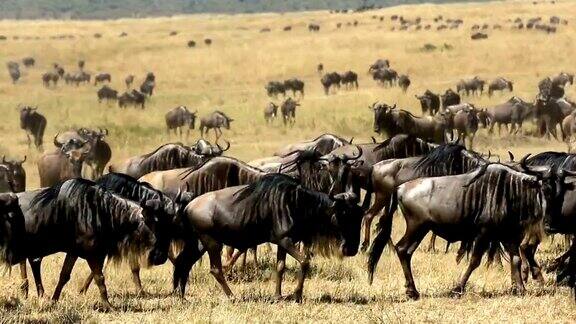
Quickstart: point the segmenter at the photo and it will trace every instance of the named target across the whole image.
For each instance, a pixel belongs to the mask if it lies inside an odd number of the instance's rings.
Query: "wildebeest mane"
[[[139,164],[142,169],[143,174],[159,170],[164,170],[187,167],[201,163],[206,159],[202,156],[196,154],[181,143],[169,143],[161,146],[152,152],[142,156],[142,159]],[[175,147],[170,148],[166,147],[171,145]]]
[[[140,182],[131,176],[119,173],[108,173],[96,181],[96,184],[104,188],[130,200],[137,201],[141,203],[151,199],[157,199],[161,201],[165,204],[172,204],[172,200],[160,191],[155,189],[149,184],[145,182]]]
[[[401,134],[390,138],[381,143],[373,149],[374,152],[378,152],[379,160],[383,160],[395,158],[404,158],[426,154],[433,150],[438,145],[429,143],[417,137],[410,135]]]
[[[219,110],[215,110],[214,113],[222,115],[222,116],[228,120],[232,119],[229,117],[223,112]]]
[[[415,170],[417,174],[428,177],[461,174],[473,170],[486,161],[484,159],[474,152],[467,151],[464,146],[456,144],[448,143],[439,146],[431,150],[428,154],[424,156],[416,163]]]
[[[322,153],[315,149],[308,149],[306,150],[302,150],[295,152],[297,155],[294,160],[287,164],[282,166],[283,172],[281,173],[286,173],[298,178],[306,188],[326,193],[329,191],[332,185],[332,180],[328,171],[323,169],[320,169],[317,164],[322,156]]]
[[[576,155],[568,153],[560,152],[547,151],[535,155],[529,158],[525,163],[529,166],[547,166],[557,170],[562,170],[576,171]]]

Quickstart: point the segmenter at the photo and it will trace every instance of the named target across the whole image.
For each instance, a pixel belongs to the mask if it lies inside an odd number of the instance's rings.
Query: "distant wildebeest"
[[[131,105],[135,107],[139,105],[141,109],[145,109],[146,96],[142,93],[134,89],[130,92],[126,92],[122,94],[122,95],[118,97],[118,104],[120,108],[125,108],[129,105]]]
[[[470,95],[470,93],[475,94],[481,95],[484,89],[485,81],[481,79],[477,76],[473,78],[468,80],[460,80],[457,84],[456,88],[458,93],[465,93],[466,95]]]
[[[267,27],[263,28],[259,31],[262,33],[266,33],[271,32],[271,29]]]
[[[26,57],[22,59],[22,62],[25,67],[29,68],[34,66],[36,61],[35,60],[33,57]]]
[[[386,86],[386,85],[390,86],[394,85],[398,78],[398,73],[394,70],[390,68],[383,68],[385,69],[380,69],[375,71],[372,75],[374,80],[378,81],[381,85]]]
[[[508,131],[508,125],[510,125],[510,134],[515,134],[521,131],[523,122],[531,116],[534,116],[534,109],[533,105],[517,97],[512,97],[506,102],[488,109],[488,113],[490,120],[490,126],[489,133],[493,133],[494,126],[498,125],[498,132],[500,136],[502,124]]]
[[[291,254],[300,264],[300,272],[294,298],[299,303],[302,299],[304,282],[309,266],[313,246],[317,244],[319,249],[340,250],[339,255],[352,256],[357,253],[360,236],[362,209],[356,205],[354,195],[348,193],[331,196],[304,188],[297,180],[285,175],[274,174],[265,176],[260,180],[249,186],[232,187],[203,195],[193,200],[186,208],[185,219],[188,227],[185,231],[200,237],[203,248],[199,249],[198,244],[187,244],[182,253],[190,256],[176,261],[175,278],[178,273],[182,297],[184,293],[188,272],[181,269],[189,269],[205,252],[209,253],[212,272],[228,297],[233,295],[225,280],[220,255],[223,243],[242,250],[267,242],[278,244],[277,267],[276,297],[281,298],[281,288],[286,254]],[[316,241],[323,238],[333,244],[323,244]],[[298,242],[303,242],[302,252],[294,245]],[[206,208],[198,208],[198,206],[209,206]],[[218,224],[230,224],[223,227]]]
[[[92,169],[92,179],[97,179],[102,176],[106,165],[110,162],[112,155],[112,151],[109,144],[107,143],[105,139],[109,134],[108,129],[102,129],[94,130],[83,128],[77,130],[78,135],[84,140],[88,142],[88,152],[83,162]]]
[[[88,73],[84,71],[80,71],[72,75],[66,74],[65,76],[65,80],[67,84],[69,83],[76,84],[74,85],[78,86],[81,84],[89,84],[91,80],[91,74]]]
[[[179,106],[169,111],[165,114],[165,118],[167,129],[168,134],[170,134],[170,130],[174,130],[175,135],[179,129],[180,136],[182,136],[182,128],[188,125],[187,133],[187,137],[189,136],[190,130],[195,128],[195,123],[197,111],[190,112],[186,106]]]
[[[204,41],[205,45],[209,46],[213,43],[212,39],[208,38],[204,39]]]
[[[429,114],[432,116],[436,114],[440,109],[440,97],[436,94],[432,93],[430,90],[426,90],[426,92],[421,96],[415,95],[415,96],[420,102],[423,116],[424,115]]]
[[[534,115],[537,121],[537,125],[540,136],[545,136],[549,139],[551,134],[556,139],[558,139],[556,128],[561,124],[565,117],[572,113],[575,108],[573,104],[563,99],[558,99],[550,97],[537,96],[534,106]]]
[[[272,102],[271,102],[267,104],[264,111],[264,116],[266,123],[271,123],[277,116],[279,106]]]
[[[292,78],[292,79],[285,80],[283,84],[284,86],[285,91],[291,90],[294,96],[295,96],[298,91],[303,98],[304,94],[304,86],[305,86],[304,82],[296,78]]]
[[[451,89],[447,89],[443,95],[441,95],[442,110],[443,109],[445,110],[448,106],[457,105],[461,103],[461,98],[459,94],[455,92]]]
[[[22,165],[28,157],[24,156],[23,160],[7,160],[4,155],[0,164],[0,167],[5,167],[3,171],[8,182],[4,181],[3,185],[0,185],[0,192],[22,192],[26,190],[26,174],[25,170]]]
[[[281,110],[283,119],[284,126],[288,125],[293,126],[295,122],[296,108],[298,106],[300,106],[300,104],[292,99],[293,98],[289,98],[283,102],[281,106]]]
[[[43,139],[44,133],[47,123],[46,118],[37,111],[37,107],[24,106],[20,108],[20,128],[26,131],[27,138],[29,147],[32,143],[30,136],[34,137],[34,143],[37,149],[42,150]]]
[[[368,72],[371,74],[379,70],[386,69],[390,67],[390,63],[389,60],[385,59],[377,59],[374,63],[370,65]]]
[[[574,74],[564,73],[566,72],[561,72],[561,73],[553,78],[552,79],[552,83],[555,85],[559,85],[563,87],[568,83],[571,85],[574,83]]]
[[[187,47],[190,48],[194,48],[196,46],[196,42],[193,40],[189,40],[187,43]]]
[[[41,187],[49,187],[66,180],[81,177],[82,167],[89,150],[88,141],[77,139],[71,139],[64,143],[59,142],[56,135],[53,142],[57,149],[51,152],[43,154],[38,161],[38,168]]]
[[[538,84],[539,96],[545,98],[552,98],[559,99],[564,97],[565,93],[564,85],[558,83],[552,82],[552,78],[548,77],[541,80]]]
[[[123,33],[119,34],[119,37],[126,37],[129,35],[125,32],[121,32]]]
[[[141,84],[140,89],[140,93],[141,93],[148,96],[152,96],[154,91],[155,85],[155,81],[151,80],[146,80]]]
[[[94,78],[94,85],[98,85],[98,83],[109,82],[111,82],[111,75],[108,73],[99,73],[101,74],[97,74]]]
[[[201,133],[201,137],[204,138],[204,131],[207,135],[210,129],[213,129],[217,140],[222,134],[221,128],[230,129],[230,123],[234,120],[221,111],[217,110],[205,116],[200,119],[200,124],[199,128]]]
[[[283,29],[283,31],[291,31],[292,30],[292,26],[285,26]]]
[[[15,62],[8,62],[7,65],[8,71],[13,84],[14,84],[20,79],[21,75],[19,64]]]
[[[188,167],[197,167],[209,159],[215,156],[219,156],[230,147],[222,148],[217,144],[215,147],[203,140],[199,140],[193,147],[186,146],[180,143],[169,143],[161,146],[149,153],[132,157],[118,163],[112,164],[109,170],[111,172],[122,173],[137,179],[151,172]]]
[[[105,99],[108,101],[113,100],[117,100],[118,98],[118,91],[115,90],[106,85],[105,85],[97,91],[98,102],[100,103]]]
[[[132,86],[134,79],[134,75],[128,75],[125,79],[125,84],[127,89],[130,89],[131,85]]]
[[[341,84],[344,85],[345,89],[358,89],[358,74],[352,71],[346,71],[348,72],[344,72],[341,76]]]
[[[324,65],[321,63],[320,62],[317,66],[316,70],[319,75],[323,75],[322,74],[324,70]]]
[[[42,75],[42,80],[45,87],[49,87],[51,82],[53,83],[53,86],[56,86],[60,77],[59,76],[57,73],[53,72],[47,72]]]
[[[320,25],[312,23],[311,22],[308,26],[308,30],[311,32],[316,32],[320,31]]]
[[[488,37],[489,36],[485,33],[480,32],[476,32],[470,36],[471,40],[476,40],[487,39]]]
[[[411,82],[408,76],[406,75],[400,75],[398,79],[398,86],[403,90],[401,91],[406,92],[411,83]]]
[[[492,81],[491,81],[488,87],[488,96],[492,96],[493,92],[496,91],[500,91],[509,90],[511,93],[513,90],[513,82],[504,78],[500,77],[496,79]]]
[[[54,63],[53,66],[53,70],[60,78],[64,78],[63,77],[65,73],[65,69],[57,63]],[[82,69],[81,67],[80,69]]]
[[[328,95],[330,91],[330,88],[337,87],[339,90],[341,81],[341,76],[336,72],[330,72],[332,73],[327,73],[322,77],[320,81],[323,86],[325,94]]]
[[[284,96],[286,95],[286,88],[284,83],[283,82],[273,81],[269,81],[265,88],[269,97],[276,97],[276,99],[280,93]]]

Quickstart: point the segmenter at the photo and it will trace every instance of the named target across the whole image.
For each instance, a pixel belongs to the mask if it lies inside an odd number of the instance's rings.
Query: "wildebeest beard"
[[[471,171],[488,162],[476,153],[475,152],[467,151],[464,146],[455,144],[444,144],[435,148],[428,154],[418,161],[415,167],[415,170],[418,175],[428,177],[454,175],[465,173]]]
[[[289,237],[296,242],[302,242],[311,247],[315,251],[325,256],[340,255],[339,249],[341,241],[341,236],[332,223],[332,215],[327,214],[333,203],[328,195],[305,188],[299,181],[289,176],[281,174],[270,174],[265,176],[259,181],[254,183],[239,191],[235,195],[234,207],[236,215],[240,218],[239,223],[248,224],[267,223],[271,224],[271,235],[278,238]]]
[[[83,179],[72,179],[41,191],[32,199],[30,205],[35,219],[29,235],[39,232],[43,226],[54,226],[65,231],[72,228],[76,241],[69,244],[74,245],[84,235],[88,238],[94,240],[95,249],[94,253],[101,253],[115,261],[140,259],[153,245],[155,238],[145,224],[141,207],[108,191],[96,186],[93,182]]]
[[[155,171],[187,167],[201,164],[204,161],[210,157],[195,154],[191,149],[184,146],[180,143],[176,143],[174,144],[166,144],[158,148],[154,151],[148,154],[144,155],[142,160],[139,164],[143,175]],[[165,148],[169,145],[173,145],[173,148]]]

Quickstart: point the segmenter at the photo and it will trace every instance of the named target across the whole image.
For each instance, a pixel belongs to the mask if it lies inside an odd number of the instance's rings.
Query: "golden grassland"
[[[0,109],[2,113],[0,151],[17,158],[27,155],[28,189],[39,185],[35,161],[39,153],[27,147],[24,132],[19,129],[17,103],[36,105],[49,118],[44,145],[51,151],[54,133],[76,127],[108,127],[115,161],[149,151],[168,141],[179,141],[178,137],[166,135],[163,115],[170,108],[183,104],[202,115],[219,108],[236,120],[224,137],[233,143],[229,154],[244,160],[268,156],[280,145],[330,132],[367,142],[372,134],[372,113],[366,107],[379,99],[419,113],[419,105],[414,96],[429,88],[437,93],[455,85],[459,79],[477,75],[489,79],[502,75],[515,81],[514,94],[531,101],[535,96],[538,79],[563,71],[573,71],[576,2],[563,2],[532,5],[532,1],[406,6],[359,14],[333,15],[326,12],[244,15],[209,15],[105,21],[0,21],[0,34],[10,38],[0,43],[0,58],[3,62],[34,56],[38,66],[25,70],[22,81],[12,86],[6,72],[0,73]],[[304,304],[272,301],[273,256],[263,253],[260,266],[230,276],[237,300],[228,302],[208,270],[207,261],[193,269],[186,302],[171,296],[171,264],[141,272],[148,295],[136,297],[127,267],[107,269],[107,282],[112,302],[118,309],[107,314],[96,311],[97,289],[92,287],[86,295],[76,293],[89,268],[80,260],[59,304],[36,298],[33,290],[28,300],[19,295],[19,272],[16,268],[0,278],[0,321],[33,321],[74,322],[78,321],[157,322],[193,321],[204,322],[437,322],[570,322],[576,320],[576,309],[568,289],[554,287],[552,274],[543,288],[530,281],[527,296],[517,297],[509,294],[510,278],[508,267],[479,268],[473,276],[466,296],[454,300],[447,295],[465,266],[455,262],[454,253],[428,253],[421,249],[414,256],[414,273],[423,298],[417,302],[405,300],[402,275],[396,256],[385,252],[373,286],[367,285],[364,254],[343,261],[316,258],[306,287]],[[144,112],[136,109],[119,110],[115,105],[97,104],[95,86],[44,88],[39,77],[56,61],[73,72],[79,59],[85,59],[88,72],[112,72],[114,89],[124,90],[123,78],[135,73],[138,84],[149,70],[157,75],[157,91]],[[264,88],[266,81],[296,77],[306,81],[306,95],[298,112],[294,128],[284,128],[278,120],[272,127],[265,124],[262,111],[268,100]],[[478,136],[476,150],[504,155],[508,149],[518,155],[546,150],[566,150],[566,145],[525,136],[511,137],[489,136],[483,129]],[[390,15],[421,16],[427,25],[436,15],[465,19],[464,27],[458,30],[391,32]],[[366,74],[368,64],[379,58],[389,58],[394,68],[411,76],[412,85],[405,95],[397,88],[381,88]],[[321,61],[328,71],[358,71],[361,89],[324,96],[315,67]],[[510,29],[507,19],[538,17],[558,15],[570,21],[556,35]],[[47,293],[52,293],[63,258],[59,255],[46,258],[43,267]],[[469,39],[473,23],[503,24],[503,31],[489,31],[489,39],[475,43]],[[468,99],[483,108],[507,100],[510,94]],[[537,257],[547,261],[559,253],[556,243],[545,242]],[[420,52],[424,43],[453,45],[450,51]],[[293,286],[297,265],[289,262],[288,288]],[[320,33],[309,33],[305,25],[313,21],[322,25]],[[50,35],[75,34],[74,40],[50,40]],[[402,235],[403,220],[397,218],[395,237]],[[384,23],[370,18],[374,14],[386,16]],[[199,43],[193,50],[186,47],[188,39]],[[209,37],[215,42],[209,48],[201,41]],[[347,27],[345,23],[359,20],[359,27]],[[282,32],[285,25],[293,25],[293,32]],[[272,29],[271,33],[259,33],[264,26]],[[101,40],[92,37],[93,33],[103,33]],[[195,130],[188,143],[200,136]],[[344,28],[336,29],[336,22],[344,22]],[[118,38],[120,32],[128,32],[128,37]],[[40,40],[22,40],[29,35]],[[172,29],[180,33],[169,38]]]

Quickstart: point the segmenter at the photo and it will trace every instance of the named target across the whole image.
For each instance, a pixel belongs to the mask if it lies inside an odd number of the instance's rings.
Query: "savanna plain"
[[[0,153],[17,158],[27,157],[28,188],[38,188],[37,151],[27,146],[25,133],[19,127],[18,103],[36,106],[48,119],[45,148],[52,149],[52,137],[58,132],[78,127],[107,128],[113,152],[112,162],[148,152],[166,142],[182,141],[191,144],[200,137],[196,128],[189,138],[166,134],[164,113],[178,105],[184,105],[201,116],[219,108],[235,120],[222,137],[231,142],[230,155],[246,161],[271,155],[279,146],[331,132],[358,142],[371,142],[373,114],[367,107],[378,100],[421,114],[418,100],[413,96],[429,89],[437,93],[455,87],[457,80],[478,76],[490,80],[500,76],[514,81],[514,92],[463,98],[482,108],[506,101],[512,94],[532,102],[540,79],[563,71],[575,72],[576,1],[559,1],[533,4],[531,0],[481,3],[402,6],[361,13],[335,14],[324,12],[235,15],[201,15],[103,21],[0,21],[0,34],[9,38],[0,42],[0,60],[5,62],[31,56],[37,59],[36,67],[23,70],[22,80],[13,86],[5,68],[0,75]],[[413,258],[416,283],[422,295],[419,301],[409,301],[404,294],[404,279],[396,255],[385,251],[372,286],[367,283],[365,254],[342,260],[314,257],[302,304],[273,301],[274,254],[262,249],[258,266],[249,261],[246,270],[234,269],[228,276],[237,299],[229,302],[209,272],[207,260],[193,268],[185,301],[171,294],[172,265],[168,264],[141,271],[146,295],[136,295],[127,266],[107,267],[106,277],[111,303],[117,308],[110,312],[97,311],[98,291],[94,286],[83,296],[77,292],[89,269],[84,261],[78,263],[59,303],[36,297],[33,287],[27,300],[19,292],[19,270],[15,268],[0,275],[0,322],[14,322],[318,322],[576,322],[576,308],[569,289],[555,286],[553,274],[547,274],[544,286],[529,280],[526,296],[512,296],[508,263],[479,269],[472,275],[467,292],[457,300],[448,294],[466,265],[455,263],[455,247],[448,254],[425,252],[426,239]],[[111,72],[113,89],[124,90],[124,76],[134,73],[138,85],[148,71],[156,73],[156,93],[142,110],[132,108],[121,110],[114,104],[98,103],[94,85],[43,87],[41,77],[55,62],[74,72],[78,60],[85,60],[87,72]],[[270,100],[263,86],[269,81],[296,77],[306,81],[306,95],[300,102],[294,127],[284,127],[279,120],[268,126],[263,119],[263,109]],[[507,158],[508,149],[517,156],[548,150],[566,151],[567,146],[561,142],[536,138],[531,135],[490,135],[483,128],[476,137],[475,150]],[[382,88],[367,73],[369,64],[380,58],[389,59],[393,68],[411,77],[412,84],[405,94],[398,87]],[[356,71],[359,76],[359,90],[341,90],[328,96],[323,93],[316,67],[321,62],[327,71]],[[555,14],[569,22],[552,35],[539,31],[513,29],[510,21],[541,16],[546,20]],[[48,296],[53,291],[64,256],[56,255],[44,259],[43,275]],[[424,24],[432,24],[432,30],[392,31],[394,13],[410,20],[421,16]],[[560,254],[560,240],[546,240],[536,256],[543,264]],[[472,24],[502,24],[502,30],[488,30],[488,40],[471,41]],[[460,29],[437,31],[434,16],[465,20]],[[286,291],[294,286],[298,265],[289,260]],[[394,239],[403,234],[403,219],[396,217]],[[318,23],[322,29],[314,34],[307,30],[308,23]],[[576,86],[567,86],[567,96],[574,98]],[[420,50],[427,43],[437,46],[435,51]],[[51,39],[59,35],[74,35],[74,39]],[[188,40],[196,40],[196,48],[187,48]],[[529,122],[524,131],[531,134],[534,126]],[[213,40],[211,47],[204,44],[205,37]],[[358,26],[346,26],[357,19]],[[290,24],[292,31],[281,30]],[[384,16],[383,22],[372,15]]]

